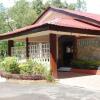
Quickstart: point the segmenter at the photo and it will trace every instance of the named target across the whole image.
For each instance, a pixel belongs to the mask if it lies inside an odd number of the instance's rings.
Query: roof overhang
[[[85,29],[78,28],[68,27],[56,25],[50,24],[44,24],[37,27],[35,27],[28,29],[18,32],[13,32],[10,34],[8,34],[0,35],[0,40],[3,40],[1,41],[6,40],[17,39],[18,38],[33,37],[47,35],[51,33],[63,35],[76,35],[77,36],[78,35],[83,36],[88,35],[92,35],[97,36],[95,35],[100,35],[100,30]]]

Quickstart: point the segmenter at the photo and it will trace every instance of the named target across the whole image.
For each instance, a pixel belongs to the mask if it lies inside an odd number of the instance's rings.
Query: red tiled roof
[[[96,27],[86,23],[75,20],[71,19],[57,18],[55,19],[50,21],[47,23],[52,24],[66,27],[70,27],[84,29],[96,30],[100,30],[100,28]]]
[[[49,21],[39,24],[35,24],[33,25],[27,26],[23,28],[18,29],[14,31],[3,34],[0,35],[0,36],[5,35],[18,33],[26,31],[32,29],[37,28],[46,24],[52,25],[63,26],[67,28],[67,27],[76,28],[84,29],[95,30],[100,30],[100,28],[87,24],[86,23],[71,19],[66,19],[62,18],[64,19],[60,18],[56,18],[56,19]]]
[[[86,12],[79,11],[66,9],[58,8],[53,8],[56,9],[63,10],[64,11],[75,14],[81,16],[87,17],[95,20],[100,22],[100,15],[99,14],[95,14]]]
[[[42,24],[37,24],[31,25],[18,29],[17,29],[13,31],[2,34],[0,34],[0,36],[5,35],[17,33],[23,32],[27,30],[29,30],[35,28],[36,28],[45,24],[46,23]]]

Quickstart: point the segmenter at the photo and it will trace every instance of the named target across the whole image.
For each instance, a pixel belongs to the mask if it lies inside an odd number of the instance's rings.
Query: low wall
[[[72,70],[72,72],[81,73],[89,74],[94,75],[100,75],[100,70],[94,70],[84,69],[72,68],[71,72]]]
[[[38,75],[26,75],[16,74],[12,74],[1,71],[0,72],[0,76],[5,78],[8,79],[14,79],[27,80],[44,80],[46,78],[44,76]]]

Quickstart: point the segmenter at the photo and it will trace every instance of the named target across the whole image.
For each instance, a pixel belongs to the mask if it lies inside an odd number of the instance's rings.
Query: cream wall
[[[49,35],[45,36],[33,37],[29,38],[29,42],[49,42]]]
[[[28,37],[30,43],[31,42],[49,42],[49,35],[45,35],[45,36],[32,37]],[[16,42],[25,42],[26,40],[25,39],[27,38],[21,38],[23,39],[19,39],[13,40]]]

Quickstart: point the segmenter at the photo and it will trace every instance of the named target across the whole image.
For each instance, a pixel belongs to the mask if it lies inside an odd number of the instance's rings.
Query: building
[[[99,39],[100,31],[100,15],[93,14],[82,12],[63,9],[58,8],[48,7],[42,14],[32,25],[24,27],[25,28],[18,29],[12,32],[5,33],[1,35],[0,36],[0,41],[8,41],[8,55],[11,56],[15,56],[19,57],[19,59],[31,58],[37,61],[42,63],[51,68],[53,76],[56,77],[57,77],[57,69],[64,66],[68,66],[71,62],[74,59],[78,59],[76,58],[83,59],[100,59],[100,37]],[[16,42],[25,42],[26,44],[25,46],[17,47],[15,45]]]

